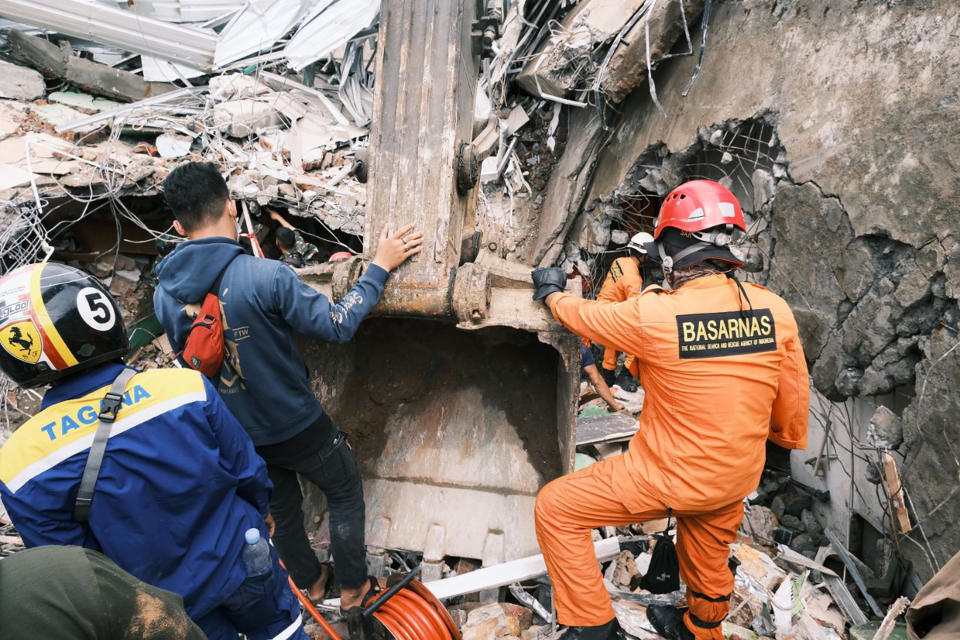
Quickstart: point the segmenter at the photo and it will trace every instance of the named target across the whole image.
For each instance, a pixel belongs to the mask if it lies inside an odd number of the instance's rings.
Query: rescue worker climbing
[[[757,488],[764,463],[766,438],[785,448],[806,447],[809,392],[807,369],[793,314],[784,299],[756,284],[739,282],[733,272],[742,265],[727,248],[734,228],[745,229],[741,207],[731,192],[713,181],[693,181],[680,185],[664,200],[655,231],[656,247],[669,289],[650,285],[635,299],[614,304],[585,300],[563,292],[565,277],[561,269],[547,268],[534,270],[535,299],[544,299],[557,319],[576,334],[636,356],[646,397],[639,428],[627,452],[548,483],[538,494],[535,512],[537,536],[552,580],[559,622],[576,628],[565,636],[571,640],[599,640],[618,637],[619,628],[593,553],[590,529],[601,526],[630,524],[675,515],[678,519],[677,550],[681,578],[687,585],[688,610],[683,614],[673,607],[650,606],[646,614],[661,636],[673,639],[722,640],[721,623],[727,614],[734,578],[726,562],[743,515],[743,498]]]
[[[161,369],[139,372],[122,364],[128,341],[119,308],[99,280],[75,268],[55,263],[27,265],[0,278],[0,333],[15,325],[36,342],[36,352],[28,355],[1,345],[0,369],[23,388],[54,384],[44,395],[40,412],[14,432],[0,450],[0,497],[26,546],[75,545],[101,552],[138,579],[181,596],[187,612],[210,640],[237,640],[239,632],[254,640],[278,637],[305,640],[298,603],[287,585],[287,576],[273,550],[257,574],[251,575],[242,559],[247,531],[255,528],[265,539],[271,487],[265,462],[255,453],[252,441],[202,373],[188,369]],[[120,619],[119,599],[114,617]]]
[[[641,266],[647,255],[647,248],[655,239],[647,232],[639,232],[632,237],[626,247],[628,255],[616,259],[611,266],[596,298],[600,302],[621,302],[639,295],[643,284]],[[627,354],[620,376],[614,376],[617,367],[618,349],[605,346],[601,374],[609,387],[616,384],[626,391],[636,391],[636,385],[630,373],[634,358]]]
[[[340,431],[317,399],[298,342],[298,335],[339,345],[350,340],[379,300],[391,271],[420,251],[424,236],[409,225],[389,233],[383,228],[373,258],[357,281],[339,302],[332,301],[303,282],[288,264],[245,255],[237,240],[236,207],[218,167],[210,163],[185,163],[171,172],[164,182],[164,197],[174,216],[174,228],[188,239],[164,259],[158,268],[159,284],[154,294],[154,308],[175,352],[182,352],[194,318],[196,304],[212,291],[219,295],[226,355],[215,383],[225,402],[253,440],[257,453],[265,460],[274,489],[270,504],[277,528],[273,541],[297,585],[313,600],[323,599],[331,582],[338,583],[343,610],[360,606],[377,592],[380,584],[366,572],[365,505],[359,467],[345,432]],[[319,562],[304,529],[303,496],[298,474],[325,493],[330,515],[331,552],[336,576],[330,581],[331,567]]]

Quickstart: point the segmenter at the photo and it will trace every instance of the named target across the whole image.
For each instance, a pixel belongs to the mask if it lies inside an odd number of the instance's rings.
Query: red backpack
[[[191,326],[184,344],[184,348],[180,355],[181,362],[186,366],[200,372],[214,382],[219,375],[225,355],[223,328],[219,297],[220,285],[228,267],[225,267],[203,299],[201,308]]]

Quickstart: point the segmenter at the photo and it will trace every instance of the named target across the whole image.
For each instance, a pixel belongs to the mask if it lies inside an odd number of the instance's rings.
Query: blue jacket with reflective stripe
[[[146,582],[182,595],[188,613],[196,619],[219,605],[247,577],[241,561],[244,530],[255,526],[266,536],[264,525],[271,489],[264,462],[256,455],[249,437],[202,374],[187,369],[157,369],[136,374],[128,385],[117,419],[111,430],[87,525],[73,521],[74,501],[98,420],[99,404],[122,365],[110,363],[67,379],[47,392],[40,412],[11,435],[0,451],[0,497],[26,545],[78,545],[102,552],[127,571]]]

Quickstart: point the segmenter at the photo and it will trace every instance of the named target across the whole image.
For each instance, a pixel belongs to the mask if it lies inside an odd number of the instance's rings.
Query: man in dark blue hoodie
[[[238,241],[237,209],[215,164],[190,162],[175,169],[164,182],[164,197],[175,217],[174,228],[188,239],[161,262],[157,270],[159,285],[154,294],[155,311],[175,352],[181,352],[194,315],[206,294],[216,286],[221,305],[226,355],[217,386],[226,404],[249,433],[259,454],[267,463],[274,490],[270,505],[276,528],[274,542],[296,584],[315,600],[322,597],[327,577],[309,543],[303,526],[302,495],[296,474],[300,473],[324,491],[329,505],[332,553],[341,589],[341,605],[344,610],[360,604],[373,584],[366,573],[363,493],[357,462],[344,437],[323,411],[310,386],[308,370],[297,347],[296,334],[337,344],[350,341],[362,320],[379,301],[388,273],[421,250],[422,233],[413,233],[411,224],[390,235],[384,228],[375,257],[357,283],[337,305],[301,281],[288,264],[246,255]]]

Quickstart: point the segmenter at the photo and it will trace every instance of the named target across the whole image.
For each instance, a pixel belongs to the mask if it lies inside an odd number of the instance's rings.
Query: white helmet
[[[654,239],[651,234],[644,232],[639,232],[632,237],[626,247],[627,248],[635,251],[641,254],[647,254],[648,252],[647,245],[654,243]]]

